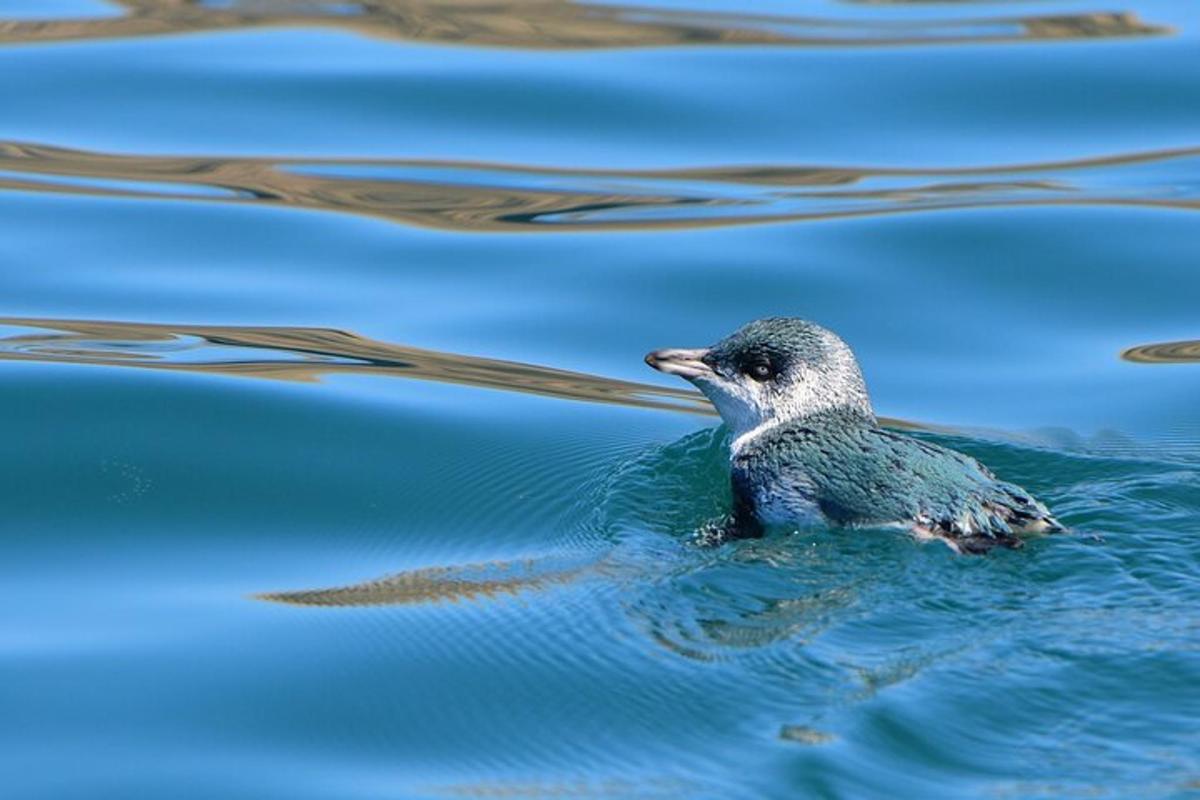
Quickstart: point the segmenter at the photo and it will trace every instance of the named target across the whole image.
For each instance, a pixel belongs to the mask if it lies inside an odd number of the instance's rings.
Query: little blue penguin
[[[1017,534],[1063,530],[1046,507],[1022,488],[1000,480],[975,459],[955,451],[878,426],[860,368],[849,346],[833,332],[813,323],[793,318],[768,318],[749,323],[715,345],[701,349],[663,349],[649,353],[644,360],[655,369],[687,379],[709,398],[730,430],[734,513],[725,537],[761,537],[763,525],[808,523],[823,520],[836,526],[903,525],[919,537],[940,539],[959,553],[982,553],[996,546],[1021,547]]]

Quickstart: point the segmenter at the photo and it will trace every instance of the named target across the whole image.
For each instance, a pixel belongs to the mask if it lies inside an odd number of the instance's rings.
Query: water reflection
[[[1174,363],[1200,363],[1200,340],[1186,340],[1173,342],[1148,344],[1132,347],[1122,352],[1121,357],[1130,362],[1151,364]]]
[[[338,607],[401,606],[493,601],[521,595],[533,604],[578,602],[580,595],[603,596],[614,628],[634,628],[657,647],[688,660],[713,661],[787,642],[811,641],[854,605],[861,593],[845,565],[860,562],[862,544],[841,546],[829,536],[814,547],[812,538],[782,536],[728,546],[721,551],[693,545],[695,531],[705,521],[729,509],[728,474],[725,436],[708,428],[666,444],[652,444],[618,464],[603,464],[581,490],[576,477],[570,486],[544,485],[545,493],[574,496],[577,509],[555,523],[563,529],[556,549],[510,561],[425,567],[351,585],[262,593],[256,599],[302,606]],[[572,595],[547,597],[546,592],[571,586]]]
[[[294,605],[338,607],[431,604],[489,599],[570,584],[596,565],[564,566],[551,559],[528,559],[516,561],[422,568],[356,584],[329,588],[264,593],[256,595],[257,599]]]
[[[629,5],[593,5],[562,0],[337,0],[333,2],[276,0],[114,0],[125,14],[112,18],[0,22],[0,44],[124,38],[274,27],[318,26],[346,30],[372,37],[436,43],[535,49],[581,49],[700,45],[874,46],[1036,41],[1161,35],[1172,32],[1168,26],[1144,23],[1130,12],[1088,12],[1072,14],[980,17],[898,21],[711,12]]]
[[[829,733],[802,725],[782,725],[778,734],[781,740],[806,745],[821,745],[835,741],[836,737]]]
[[[206,373],[292,381],[314,381],[331,374],[363,374],[409,378],[550,396],[566,399],[664,409],[707,415],[716,413],[698,393],[527,364],[420,349],[373,340],[343,331],[323,328],[172,325],[146,323],[16,318],[0,318],[0,360],[85,364]]]
[[[251,204],[357,214],[405,224],[459,231],[530,231],[664,229],[796,221],[997,206],[1116,205],[1196,210],[1200,203],[1200,174],[1200,148],[1149,151],[1070,161],[955,168],[863,168],[828,166],[785,166],[705,167],[658,170],[578,169],[446,161],[145,156],[112,154],[23,143],[0,143],[0,189],[79,195]]]

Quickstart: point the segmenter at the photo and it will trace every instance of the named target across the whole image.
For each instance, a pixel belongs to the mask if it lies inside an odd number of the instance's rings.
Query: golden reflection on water
[[[822,745],[835,741],[837,736],[805,725],[782,725],[778,733],[780,740],[806,745]]]
[[[1198,209],[1200,198],[1181,190],[1179,181],[1138,172],[1168,162],[1177,176],[1200,157],[1200,148],[1149,151],[1070,161],[954,168],[879,168],[776,166],[704,167],[650,170],[578,169],[452,161],[388,159],[321,159],[121,155],[14,142],[0,142],[0,190],[110,197],[246,204],[357,214],[410,225],[460,231],[557,231],[684,228],[811,220],[995,206],[1112,205]]]
[[[329,588],[264,593],[253,596],[257,599],[294,605],[335,607],[430,604],[478,600],[541,590],[573,582],[596,565],[548,569],[545,560],[530,560],[422,568],[356,584]]]
[[[362,374],[408,378],[535,394],[567,399],[714,415],[711,405],[698,393],[528,364],[420,349],[373,340],[344,331],[322,328],[181,325],[123,322],[17,318],[0,318],[0,326],[23,329],[0,337],[0,361],[26,361],[85,364],[218,374],[290,381],[315,381],[328,374]]]
[[[1174,342],[1146,344],[1129,348],[1122,352],[1121,357],[1129,362],[1152,364],[1179,363],[1200,363],[1200,339]]]
[[[701,45],[873,46],[1037,41],[1162,35],[1172,32],[1168,26],[1144,23],[1131,12],[1091,12],[1068,14],[959,18],[932,20],[874,20],[697,11],[632,5],[596,5],[558,0],[349,0],[295,2],[288,0],[230,0],[218,3],[195,0],[113,0],[125,13],[118,17],[0,22],[0,44],[124,38],[274,27],[316,26],[339,29],[379,38],[448,44],[535,49],[582,49]]]

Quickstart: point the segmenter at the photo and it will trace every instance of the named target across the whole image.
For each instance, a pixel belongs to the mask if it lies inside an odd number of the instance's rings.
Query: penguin
[[[691,381],[713,404],[731,433],[730,457],[734,512],[718,540],[761,536],[765,526],[824,523],[837,527],[902,526],[919,538],[942,540],[956,552],[978,554],[996,547],[1021,548],[1020,534],[1064,530],[1046,506],[1020,487],[999,479],[977,460],[961,453],[878,425],[860,367],[850,347],[833,332],[809,321],[776,316],[751,322],[711,347],[698,349],[660,349],[644,357],[650,367]]]

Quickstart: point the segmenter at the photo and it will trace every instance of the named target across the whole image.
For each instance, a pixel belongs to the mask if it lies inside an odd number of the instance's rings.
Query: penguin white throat
[[[775,318],[752,322],[714,346],[695,350],[668,349],[651,352],[645,359],[653,368],[688,379],[712,402],[733,436],[731,449],[734,454],[759,435],[783,423],[800,420],[833,410],[844,410],[874,423],[874,416],[862,373],[850,348],[833,332],[802,320]]]

